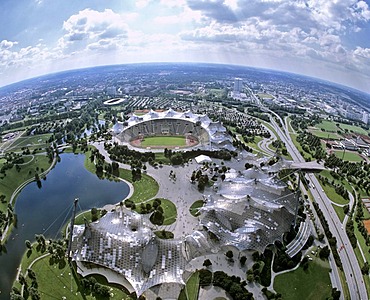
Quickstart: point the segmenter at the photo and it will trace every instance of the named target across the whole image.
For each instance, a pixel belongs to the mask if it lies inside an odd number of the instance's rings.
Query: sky
[[[142,62],[201,62],[233,64],[273,69],[307,75],[346,85],[370,93],[370,0],[163,0],[0,0],[0,86],[40,75],[66,70],[93,66]]]

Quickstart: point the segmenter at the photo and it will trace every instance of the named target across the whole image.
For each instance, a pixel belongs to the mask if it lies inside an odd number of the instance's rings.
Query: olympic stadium
[[[233,151],[235,148],[232,143],[232,138],[228,133],[225,127],[219,122],[214,122],[206,115],[195,114],[190,111],[182,112],[178,112],[170,109],[165,111],[159,112],[151,110],[147,113],[143,115],[137,115],[134,113],[126,122],[117,122],[113,128],[113,132],[117,140],[121,143],[137,149],[141,151],[164,149],[164,146],[151,146],[146,147],[142,145],[145,138],[152,137],[184,137],[186,142],[184,146],[174,145],[174,150],[183,149],[222,150],[223,149]],[[172,148],[167,146],[165,148]]]

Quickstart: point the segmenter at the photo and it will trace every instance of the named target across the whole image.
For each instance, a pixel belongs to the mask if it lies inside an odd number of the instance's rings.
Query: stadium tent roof
[[[223,126],[221,122],[214,122],[206,115],[195,114],[190,111],[182,112],[178,112],[171,109],[165,110],[167,111],[158,112],[151,110],[147,113],[139,116],[134,114],[132,114],[130,118],[123,123],[123,127],[115,127],[114,133],[118,136],[121,141],[128,142],[139,135],[148,135],[163,134],[162,129],[165,128],[165,134],[171,134],[175,135],[179,134],[183,135],[189,133],[194,133],[195,136],[201,136],[202,141],[201,145],[203,149],[212,150],[219,150],[224,149],[232,151],[235,151],[232,137],[228,134],[227,129]],[[182,120],[186,123],[182,127],[174,120]],[[203,130],[207,133],[208,137],[205,136]],[[182,129],[181,133],[176,130]],[[162,122],[162,124],[157,123],[157,121]],[[191,127],[188,123],[192,123]],[[145,123],[151,121],[149,124]]]
[[[199,164],[203,163],[204,162],[212,162],[212,159],[208,156],[204,155],[200,155],[196,157],[195,158],[196,162]]]
[[[137,296],[139,296],[151,287],[164,283],[172,283],[181,285],[185,285],[183,274],[185,267],[185,259],[182,254],[182,240],[163,240],[156,237],[152,230],[146,223],[146,219],[141,215],[123,207],[114,211],[107,212],[105,216],[93,223],[85,224],[85,226],[75,225],[73,229],[72,246],[72,257],[79,265],[78,270],[82,270],[86,267],[92,269],[95,265],[99,273],[99,267],[104,267],[116,272],[118,276],[122,276],[122,284],[127,283],[127,288],[136,292]]]

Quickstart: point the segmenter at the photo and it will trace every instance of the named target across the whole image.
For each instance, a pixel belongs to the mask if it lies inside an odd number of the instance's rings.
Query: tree
[[[368,262],[365,262],[362,268],[361,269],[362,274],[364,275],[368,275],[369,273],[369,266]]]
[[[252,255],[253,260],[255,261],[259,261],[260,259],[260,255],[258,251],[255,251]]]
[[[331,296],[332,294],[332,299],[334,300],[338,300],[340,299],[341,291],[337,290],[337,288],[333,288],[332,291]]]
[[[98,213],[98,209],[94,207],[94,208],[91,209],[91,218],[92,222],[93,222],[97,221],[99,217]]]
[[[183,161],[183,157],[181,153],[178,152],[173,155],[172,155],[170,159],[172,164],[175,165],[179,165],[183,164],[184,160]]]
[[[159,226],[163,224],[164,220],[164,218],[163,213],[158,210],[155,210],[150,217],[150,221],[155,225],[159,225]]]
[[[32,245],[30,241],[28,240],[26,240],[25,243],[26,247],[31,250],[32,249]]]
[[[212,282],[212,272],[208,270],[204,269],[202,269],[198,271],[199,273],[199,284],[202,286],[206,286],[211,284]]]
[[[255,270],[259,270],[260,266],[260,264],[261,263],[257,262],[253,264],[252,269]]]
[[[247,277],[247,281],[249,282],[253,282],[254,280],[254,275],[252,274],[248,274]]]
[[[241,266],[244,266],[247,260],[247,257],[245,256],[241,256],[240,258],[240,262]]]
[[[212,265],[212,262],[208,259],[206,259],[203,264],[203,266],[208,267]]]
[[[328,246],[323,247],[320,251],[319,254],[319,255],[321,259],[328,259],[328,258],[330,254],[330,250]]]
[[[233,252],[230,250],[228,250],[225,254],[228,259],[231,260],[232,260],[233,256]]]

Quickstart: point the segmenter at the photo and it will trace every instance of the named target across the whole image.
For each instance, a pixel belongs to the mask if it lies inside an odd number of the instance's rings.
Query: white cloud
[[[188,8],[184,8],[179,14],[175,14],[155,17],[153,20],[154,23],[161,25],[184,24],[182,23],[199,23],[201,20],[201,13],[196,11],[191,10]]]
[[[356,18],[361,20],[368,21],[370,20],[370,12],[369,5],[364,1],[360,1],[356,3],[353,10],[353,14],[355,17]]]
[[[370,48],[366,48],[358,47],[353,51],[353,53],[357,58],[370,60]]]
[[[127,38],[128,31],[128,27],[123,16],[116,13],[109,9],[107,9],[102,12],[89,9],[85,9],[77,14],[70,17],[63,25],[63,29],[67,32],[58,42],[59,48],[67,54],[88,49],[97,49],[100,47],[103,49],[114,49]]]
[[[160,0],[160,4],[171,8],[178,7],[184,7],[186,4],[186,0]]]
[[[232,9],[232,10],[236,10],[238,7],[238,0],[224,0],[224,4]]]
[[[151,1],[152,0],[136,0],[135,2],[136,6],[138,9],[142,9],[146,7]]]
[[[53,44],[44,35],[37,36],[35,40],[38,44],[19,45],[14,39],[0,41],[0,69],[5,69],[30,67],[38,70],[47,65],[51,68],[73,68],[98,64],[149,61],[200,61],[230,63],[236,63],[310,73],[310,75],[323,74],[329,79],[337,72],[344,74],[350,70],[361,71],[365,78],[370,77],[370,55],[369,44],[356,45],[348,37],[353,34],[358,34],[359,40],[364,34],[360,31],[368,30],[370,16],[368,0],[305,0],[256,0],[250,1],[236,0],[140,0],[119,13],[110,9],[99,11],[92,8],[82,10],[71,16],[66,17],[62,28],[63,34],[56,38],[59,42]],[[34,0],[42,3],[46,0]]]
[[[14,45],[18,44],[18,42],[14,42],[6,40],[2,40],[0,43],[0,49],[9,49],[13,47]]]

